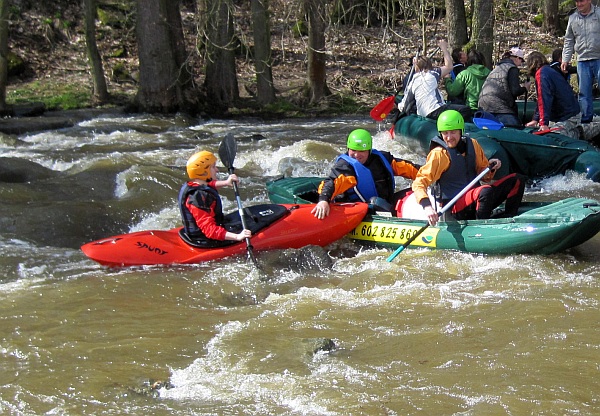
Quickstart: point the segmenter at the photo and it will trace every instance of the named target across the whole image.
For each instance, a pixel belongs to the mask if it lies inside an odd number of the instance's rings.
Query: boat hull
[[[600,182],[600,151],[593,145],[585,141],[574,139],[558,133],[549,133],[541,135],[532,134],[538,129],[528,128],[519,129],[513,128],[503,128],[499,130],[479,129],[474,123],[465,123],[465,132],[479,142],[488,158],[499,158],[502,162],[502,168],[495,176],[501,177],[513,172],[519,173],[535,179],[563,174],[568,170],[586,174],[586,177],[596,182]],[[394,138],[406,145],[414,151],[425,154],[429,151],[430,140],[438,134],[435,120],[413,115],[409,115],[398,120],[394,127]]]
[[[596,200],[581,198],[570,198],[554,202],[523,202],[518,215],[510,218],[495,218],[487,220],[441,221],[434,227],[429,227],[408,247],[423,247],[431,249],[457,250],[467,252],[487,254],[549,254],[562,251],[583,243],[597,234],[600,230],[600,203]],[[350,238],[360,242],[395,249],[406,242],[415,233],[426,224],[424,215],[412,212],[412,218],[400,218],[369,213],[349,234]],[[314,198],[320,178],[285,178],[266,184],[270,199],[274,202],[294,201],[298,203],[307,203]],[[408,197],[403,204],[408,204]]]
[[[224,247],[216,248],[199,248],[186,244],[179,236],[180,227],[169,230],[149,230],[110,237],[85,244],[81,248],[86,256],[103,265],[114,267],[153,265],[192,264],[221,259],[226,257],[245,253],[247,249],[245,241]],[[282,204],[291,212],[266,228],[253,235],[251,242],[255,251],[294,248],[299,248],[309,245],[325,246],[344,237],[365,217],[368,207],[366,203],[333,204],[330,216],[323,220],[318,220],[310,212],[315,205]]]

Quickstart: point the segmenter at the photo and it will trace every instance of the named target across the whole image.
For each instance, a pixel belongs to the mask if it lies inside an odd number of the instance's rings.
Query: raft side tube
[[[600,152],[596,151],[585,151],[577,158],[573,167],[573,170],[580,173],[585,173],[587,178],[595,182],[600,182]]]

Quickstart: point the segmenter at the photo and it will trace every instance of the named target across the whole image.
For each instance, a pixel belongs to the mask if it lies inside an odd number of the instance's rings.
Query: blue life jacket
[[[355,172],[357,182],[357,186],[347,191],[346,192],[350,201],[356,202],[358,201],[367,202],[374,196],[379,196],[377,192],[374,179],[370,170],[365,166],[355,159],[346,154],[342,154],[335,160],[343,159],[351,165]],[[391,183],[394,184],[394,175],[392,167],[388,160],[376,149],[372,149],[371,153],[379,157],[387,170],[391,176]],[[393,188],[391,194],[393,194]]]
[[[440,136],[436,136],[431,141],[430,149],[440,146],[447,150],[451,160],[450,167],[441,176],[438,181],[441,189],[442,199],[445,202],[449,201],[463,189],[477,176],[476,167],[476,159],[475,150],[471,138],[467,136],[461,137],[466,143],[466,156],[461,155],[456,148],[449,148],[448,146]]]
[[[214,241],[207,238],[197,225],[193,216],[185,204],[189,197],[194,198],[196,202],[197,206],[209,209],[212,202],[216,200],[215,215],[216,224],[222,225],[224,218],[222,210],[222,204],[218,191],[206,185],[191,186],[186,182],[181,188],[178,196],[178,200],[183,224],[185,232],[190,239],[199,240],[204,239]]]

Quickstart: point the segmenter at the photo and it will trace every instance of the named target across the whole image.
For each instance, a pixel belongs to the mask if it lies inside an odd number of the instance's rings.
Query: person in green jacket
[[[471,49],[468,54],[467,64],[467,68],[459,73],[453,82],[450,77],[446,77],[444,81],[447,93],[449,98],[463,95],[465,99],[465,104],[474,111],[478,111],[478,102],[480,93],[484,82],[491,71],[484,65],[485,61],[483,55],[475,49]]]

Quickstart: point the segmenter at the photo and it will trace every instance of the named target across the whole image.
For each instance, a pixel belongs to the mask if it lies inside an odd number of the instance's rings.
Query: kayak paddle
[[[525,125],[526,123],[526,115],[528,99],[528,91],[526,91],[525,94],[524,98],[524,102],[522,118],[522,124]],[[531,81],[530,80],[530,78],[531,77],[527,76],[527,82]]]
[[[382,100],[370,111],[370,115],[372,119],[379,122],[384,120],[390,112],[395,106],[395,95],[390,95],[392,96],[387,97]]]
[[[233,163],[237,152],[237,144],[232,134],[228,133],[220,144],[218,152],[221,161],[231,175],[234,173]],[[233,182],[233,186],[238,208],[238,210],[242,224],[243,229],[247,229],[244,212],[238,188],[237,182]],[[249,256],[256,267],[260,270],[262,270],[258,263],[253,251],[253,247],[249,238],[245,239]]]
[[[470,189],[476,184],[491,170],[488,166],[475,178],[467,185],[438,212],[439,217],[452,207],[457,201],[460,198]],[[428,221],[427,224],[419,229],[416,233],[411,236],[404,244],[399,247],[387,258],[387,262],[391,262],[422,233],[430,226]]]

